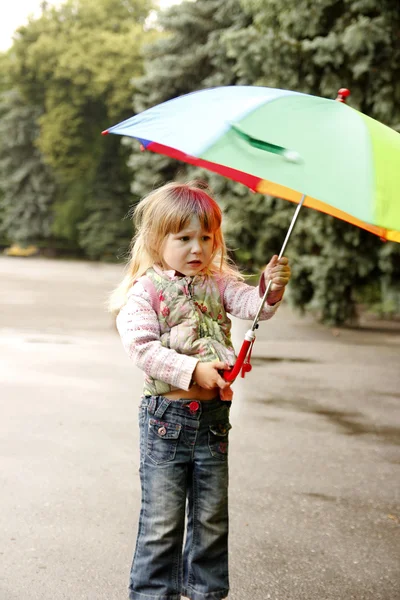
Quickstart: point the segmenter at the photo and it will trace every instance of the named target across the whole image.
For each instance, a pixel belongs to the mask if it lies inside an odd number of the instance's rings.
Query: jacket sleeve
[[[176,388],[185,390],[189,389],[194,369],[198,362],[197,358],[178,353],[174,350],[162,346],[160,338],[160,330],[158,318],[151,304],[151,298],[139,281],[131,288],[126,305],[122,308],[117,317],[117,326],[124,348],[133,362],[148,375],[171,385]]]
[[[219,285],[225,309],[229,313],[234,316],[243,319],[254,319],[259,307],[265,291],[264,280],[262,276],[257,287],[251,286],[242,281],[230,277],[220,281]],[[274,305],[270,305],[266,302],[260,315],[260,320],[266,320],[272,317],[281,304],[281,300]]]

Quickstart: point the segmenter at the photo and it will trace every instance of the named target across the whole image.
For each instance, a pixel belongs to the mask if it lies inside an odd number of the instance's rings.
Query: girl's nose
[[[192,253],[197,253],[201,252],[201,245],[199,241],[194,239],[193,241],[191,251],[192,249]]]

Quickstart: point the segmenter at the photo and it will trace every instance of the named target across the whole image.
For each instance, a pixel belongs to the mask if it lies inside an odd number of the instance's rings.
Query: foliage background
[[[11,50],[0,55],[0,244],[35,244],[45,252],[73,255],[94,260],[121,260],[126,254],[133,231],[127,213],[138,200],[156,186],[174,178],[185,179],[195,176],[207,179],[226,212],[226,236],[235,259],[247,273],[257,272],[280,247],[294,209],[290,203],[253,194],[242,186],[212,174],[180,164],[160,156],[140,152],[137,143],[114,136],[100,137],[101,130],[150,106],[191,91],[212,86],[242,84],[278,87],[334,98],[340,86],[351,88],[350,105],[400,131],[400,4],[394,0],[316,0],[207,0],[185,1],[165,11],[155,10],[149,0],[68,0],[57,8],[43,4],[42,15],[17,30]],[[304,209],[287,250],[294,270],[288,299],[301,311],[310,311],[326,324],[354,323],[361,305],[387,315],[400,314],[400,245],[384,243],[372,235],[327,216]]]

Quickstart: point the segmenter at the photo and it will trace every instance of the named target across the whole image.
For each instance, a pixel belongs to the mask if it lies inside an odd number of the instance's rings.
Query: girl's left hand
[[[291,270],[288,259],[285,256],[278,260],[278,256],[274,255],[264,270],[264,275],[265,285],[267,286],[270,280],[272,280],[270,291],[267,298],[268,304],[274,304],[280,301],[283,296],[285,288],[289,281],[291,276]]]

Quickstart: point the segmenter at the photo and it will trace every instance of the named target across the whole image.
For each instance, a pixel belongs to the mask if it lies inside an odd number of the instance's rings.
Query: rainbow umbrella
[[[295,202],[298,206],[279,256],[282,256],[301,206],[308,206],[363,228],[385,240],[400,242],[400,134],[341,102],[286,90],[249,86],[226,86],[198,91],[166,102],[149,109],[106,130],[103,134],[111,133],[137,138],[144,148],[215,172],[242,183],[257,192],[283,198]],[[254,340],[259,317],[269,290],[268,286],[252,328],[247,334],[230,380],[235,378]]]

